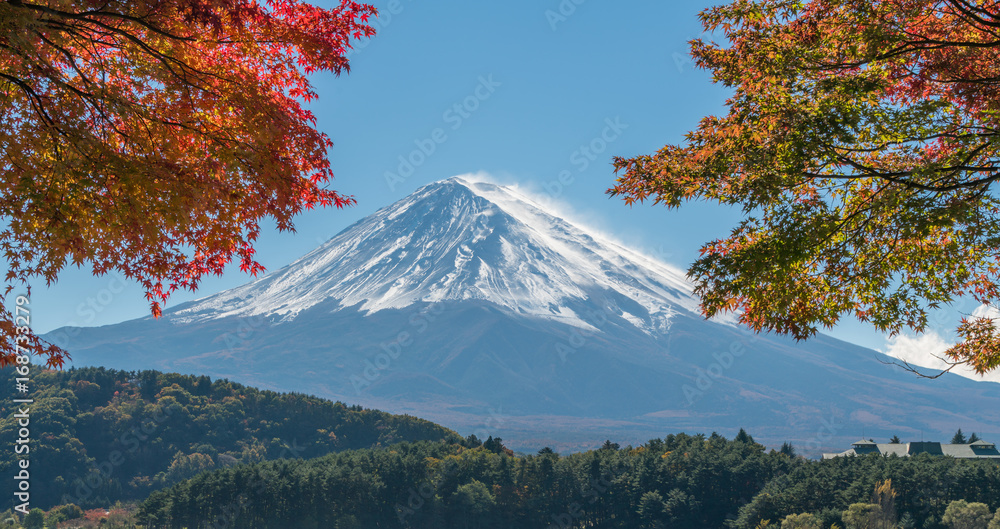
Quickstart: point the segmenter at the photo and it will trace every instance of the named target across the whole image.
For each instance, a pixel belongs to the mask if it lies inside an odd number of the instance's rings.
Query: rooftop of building
[[[910,456],[922,453],[959,458],[973,458],[1000,459],[1000,453],[997,449],[995,443],[979,440],[973,443],[959,444],[948,444],[937,442],[877,443],[870,439],[862,439],[852,444],[852,448],[840,453],[823,453],[823,459],[855,455],[880,454],[886,456],[894,455],[901,456]]]

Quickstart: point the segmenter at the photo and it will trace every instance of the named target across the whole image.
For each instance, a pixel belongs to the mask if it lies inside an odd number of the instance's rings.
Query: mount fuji
[[[428,418],[466,434],[502,436],[513,449],[552,446],[565,450],[587,449],[606,439],[636,443],[682,430],[731,433],[742,426],[769,445],[791,440],[806,454],[843,449],[859,436],[941,436],[958,428],[1000,438],[1000,385],[947,375],[935,380],[918,379],[878,353],[824,336],[798,343],[778,337],[751,335],[727,319],[704,320],[683,272],[551,213],[543,203],[514,188],[457,176],[428,186],[352,225],[302,258],[250,283],[166,310],[160,319],[144,318],[102,327],[56,329],[48,337],[71,352],[75,365],[102,365],[122,369],[154,369],[211,375],[280,391],[296,391]]]

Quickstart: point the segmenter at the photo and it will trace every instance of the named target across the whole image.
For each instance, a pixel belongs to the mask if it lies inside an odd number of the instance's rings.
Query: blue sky
[[[679,142],[703,115],[723,112],[727,92],[689,62],[687,41],[703,33],[696,14],[709,3],[691,2],[579,0],[510,0],[503,2],[461,2],[454,0],[376,0],[379,9],[378,34],[351,53],[352,72],[345,76],[318,75],[313,79],[320,97],[312,106],[320,128],[335,141],[330,155],[337,177],[330,187],[356,197],[358,206],[345,210],[322,210],[300,216],[296,233],[277,233],[268,224],[257,248],[261,261],[270,271],[285,265],[360,218],[403,197],[420,186],[458,174],[486,171],[502,182],[515,182],[557,199],[598,228],[639,249],[685,269],[696,256],[701,243],[725,235],[740,217],[739,211],[704,203],[689,204],[677,212],[649,205],[630,207],[604,193],[614,182],[611,157],[651,153],[667,143]],[[141,289],[111,276],[94,278],[89,269],[68,268],[53,287],[36,286],[33,293],[35,328],[41,333],[66,325],[103,325],[149,315]],[[197,293],[176,293],[171,305],[248,282],[236,266],[221,277],[206,279]],[[857,323],[837,328],[832,334],[868,346],[883,347],[884,337]]]

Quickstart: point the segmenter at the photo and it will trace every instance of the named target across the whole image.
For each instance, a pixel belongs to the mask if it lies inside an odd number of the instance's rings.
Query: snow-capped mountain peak
[[[628,321],[647,332],[665,331],[676,311],[697,312],[697,301],[691,294],[691,286],[678,270],[631,250],[594,231],[550,214],[537,200],[516,188],[456,177],[422,187],[409,196],[355,223],[310,253],[278,271],[240,287],[177,307],[170,316],[183,321],[198,321],[231,316],[276,315],[286,321],[318,303],[336,300],[341,308],[358,306],[367,313],[402,308],[417,303],[469,300],[482,300],[514,313],[542,317],[585,328],[591,327],[582,310],[591,311],[595,301],[607,311]]]

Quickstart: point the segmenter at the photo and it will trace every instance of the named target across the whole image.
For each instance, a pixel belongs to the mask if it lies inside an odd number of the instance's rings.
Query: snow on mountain
[[[620,245],[595,232],[552,215],[528,195],[514,188],[456,177],[428,186],[356,223],[310,253],[274,273],[243,286],[178,307],[170,316],[178,321],[195,322],[234,316],[279,315],[282,321],[290,321],[303,311],[322,302],[338,301],[341,308],[358,306],[368,314],[387,309],[397,309],[421,302],[476,300],[492,303],[514,313],[547,318],[583,328],[593,327],[570,307],[597,296],[605,300],[605,307],[646,332],[665,332],[677,311],[697,312],[697,303],[682,272]]]

